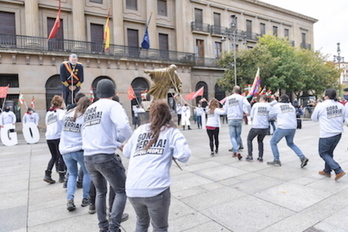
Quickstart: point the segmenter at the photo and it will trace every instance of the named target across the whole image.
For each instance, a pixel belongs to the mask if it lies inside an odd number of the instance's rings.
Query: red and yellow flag
[[[110,13],[110,9],[109,9],[105,25],[104,30],[104,42],[105,46],[104,50],[107,51],[109,49],[110,43],[110,30],[109,23]]]

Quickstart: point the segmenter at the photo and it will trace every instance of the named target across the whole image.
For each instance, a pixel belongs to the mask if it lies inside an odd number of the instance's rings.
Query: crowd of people
[[[103,79],[97,83],[96,93],[98,100],[92,103],[85,95],[76,101],[77,94],[75,98],[76,104],[65,109],[63,97],[57,95],[53,97],[51,107],[47,113],[45,120],[47,129],[46,134],[46,140],[51,154],[51,158],[45,171],[44,181],[53,184],[52,171],[54,164],[59,175],[59,182],[63,183],[67,175],[67,210],[72,211],[76,209],[74,199],[79,173],[78,165],[83,173],[82,185],[83,189],[81,207],[89,206],[89,213],[97,213],[99,224],[100,232],[120,231],[120,223],[129,217],[124,212],[127,196],[137,214],[136,231],[146,231],[150,224],[158,231],[167,231],[170,200],[170,174],[169,170],[173,161],[187,162],[191,154],[186,139],[173,122],[168,104],[161,100],[155,100],[151,105],[149,115],[150,119],[148,123],[141,125],[133,132],[126,114],[121,104],[113,99],[115,95],[115,86],[111,80]],[[121,150],[126,158],[130,159],[127,175],[120,156],[115,153],[117,149]],[[109,204],[107,207],[107,198],[109,188]]]
[[[257,161],[263,162],[263,158],[264,146],[263,141],[266,135],[272,135],[270,142],[273,157],[272,161],[267,162],[268,165],[277,166],[281,166],[280,155],[277,144],[285,137],[287,145],[299,158],[301,168],[305,167],[309,161],[302,151],[294,142],[296,130],[302,128],[303,107],[295,101],[291,104],[289,96],[285,94],[279,97],[278,102],[275,96],[268,97],[265,95],[260,95],[257,102],[250,104],[246,97],[241,96],[240,87],[235,86],[232,94],[226,98],[225,104],[221,108],[219,101],[214,98],[209,101],[207,106],[203,111],[203,113],[199,113],[200,117],[206,117],[205,127],[209,140],[210,154],[213,156],[218,153],[219,139],[220,115],[226,115],[229,129],[229,135],[232,146],[231,152],[233,157],[237,157],[240,161],[243,158],[240,152],[243,146],[241,137],[242,125],[244,115],[249,115],[252,125],[247,137],[247,152],[246,161],[253,161],[253,139],[257,137],[258,151]],[[346,174],[339,165],[333,158],[333,152],[339,141],[342,133],[344,124],[348,122],[348,104],[337,99],[335,89],[327,89],[321,99],[317,100],[311,111],[311,117],[312,121],[320,121],[320,127],[319,144],[318,151],[320,156],[325,162],[324,169],[318,174],[330,177],[333,170],[336,174],[335,179],[336,181]],[[199,103],[194,111],[196,115],[201,111],[201,107]],[[182,114],[182,106],[178,105],[177,112]],[[198,129],[203,127],[197,117],[197,123]],[[348,87],[345,90],[345,99],[348,100]]]

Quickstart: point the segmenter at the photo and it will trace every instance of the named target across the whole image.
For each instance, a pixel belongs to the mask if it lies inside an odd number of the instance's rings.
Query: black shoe
[[[218,149],[216,149],[215,151],[216,155],[218,153]]]
[[[246,161],[250,161],[248,162],[253,161],[253,157],[249,155],[246,157]]]
[[[268,165],[279,166],[280,167],[281,166],[281,162],[279,161],[273,160],[275,161],[267,162]]]
[[[214,156],[214,152],[212,151],[210,155],[213,157]]]
[[[67,205],[67,209],[68,211],[72,211],[76,209],[76,207],[73,200],[68,200]]]
[[[232,152],[233,152],[233,148],[232,148],[227,151]],[[348,149],[347,148],[347,150],[348,150]]]
[[[259,162],[263,162],[263,158],[259,157],[257,159]]]
[[[90,203],[89,204],[89,199],[87,198],[83,198],[81,205],[83,207],[85,207],[89,205]]]
[[[305,167],[307,164],[309,160],[309,158],[308,160],[305,156],[301,161],[301,168]]]
[[[83,184],[82,181],[77,181],[76,187],[79,188],[83,188]]]
[[[89,212],[88,210],[89,214],[94,214],[96,211],[95,204],[90,204],[89,207]]]

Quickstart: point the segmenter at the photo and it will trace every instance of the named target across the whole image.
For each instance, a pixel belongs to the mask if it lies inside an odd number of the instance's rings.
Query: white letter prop
[[[1,137],[2,143],[6,146],[12,146],[17,144],[18,143],[17,134],[15,131],[15,125],[10,124],[6,124],[1,130]]]
[[[23,124],[23,130],[22,128],[23,135],[27,143],[32,144],[34,144],[38,142],[40,138],[39,130],[38,129],[35,123],[31,122],[30,122]]]

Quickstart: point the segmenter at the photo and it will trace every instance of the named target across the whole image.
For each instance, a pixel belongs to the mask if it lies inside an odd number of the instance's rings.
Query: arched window
[[[46,91],[46,110],[47,112],[50,107],[52,98],[56,95],[62,95],[62,84],[60,79],[60,75],[57,74],[50,77],[47,81],[45,85]]]
[[[134,91],[136,98],[131,100],[131,107],[132,117],[133,115],[133,106],[136,105],[137,105],[143,101],[141,95],[144,91],[148,91],[150,86],[146,79],[141,77],[137,77],[132,81],[131,85]],[[147,94],[146,97],[146,101],[149,101],[150,99],[150,95]]]
[[[196,86],[196,91],[200,89],[202,87],[204,87],[203,96],[198,96],[196,99],[196,105],[202,98],[206,98],[208,101],[208,86],[205,82],[201,81],[197,83]],[[203,107],[205,107],[205,104],[202,104]]]
[[[215,98],[220,101],[226,97],[226,93],[221,87],[216,84],[214,90],[215,88]]]

